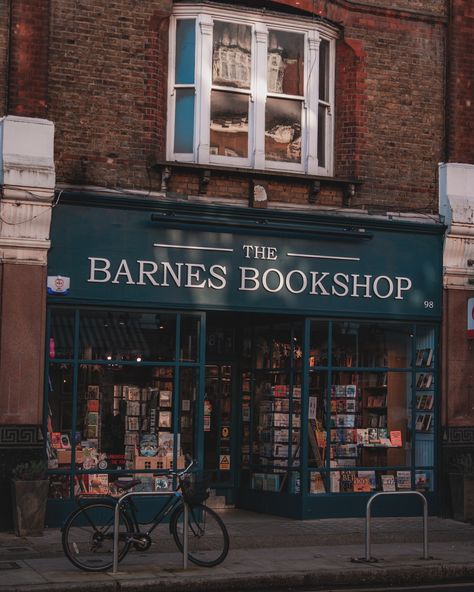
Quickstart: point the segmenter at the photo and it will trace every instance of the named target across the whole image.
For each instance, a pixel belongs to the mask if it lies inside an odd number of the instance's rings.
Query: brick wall
[[[69,183],[145,189],[149,188],[148,162],[164,157],[165,143],[167,50],[168,46],[168,18],[171,2],[167,0],[114,1],[101,0],[91,3],[78,3],[74,0],[52,0],[54,33],[51,38],[50,50],[50,103],[49,116],[56,124],[56,158],[58,180]]]
[[[0,116],[3,116],[6,112],[7,88],[7,68],[9,37],[9,9],[6,0],[0,0]]]
[[[449,34],[448,97],[448,161],[453,162],[459,162],[474,164],[474,10],[474,3],[470,0],[453,0]]]
[[[9,114],[33,117],[45,117],[47,112],[48,56],[49,24],[49,0],[11,0],[11,18],[9,66],[9,84],[7,109]]]
[[[394,5],[410,12],[397,12],[389,2],[377,2],[377,6],[344,0],[299,0],[298,7],[308,10],[315,6],[316,13],[342,25],[344,32],[338,46],[336,120],[336,175],[355,176],[363,182],[353,202],[355,206],[380,206],[391,209],[437,210],[437,163],[443,159],[443,91],[445,30],[442,18],[445,2],[438,0],[415,2],[400,0]],[[74,0],[51,0],[48,105],[47,116],[56,123],[56,161],[58,182],[146,190],[160,188],[161,178],[147,166],[165,157],[168,22],[172,0],[131,2],[99,0],[93,3],[79,3]],[[248,198],[248,186],[233,175],[218,183],[222,176],[212,177],[208,187],[209,196]],[[307,204],[307,193],[298,185],[280,184],[269,185],[269,199]],[[198,185],[197,176],[180,174],[171,178],[170,189],[177,193],[190,193]],[[342,205],[342,193],[323,187],[320,204]],[[297,6],[295,1],[280,0],[273,3],[274,7],[283,3]]]

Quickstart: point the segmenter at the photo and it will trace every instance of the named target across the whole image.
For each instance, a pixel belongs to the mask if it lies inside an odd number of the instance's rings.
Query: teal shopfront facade
[[[196,457],[217,493],[239,507],[302,518],[362,515],[368,496],[376,490],[424,490],[434,512],[437,506],[438,327],[441,315],[442,227],[436,223],[261,210],[145,199],[64,193],[54,212],[48,270],[48,320],[45,395],[45,428],[51,483],[48,523],[55,524],[71,508],[76,493],[114,494],[117,476],[140,475],[143,489],[154,490],[173,486],[166,474],[172,467],[181,466],[187,453]],[[389,514],[411,510],[391,504]]]

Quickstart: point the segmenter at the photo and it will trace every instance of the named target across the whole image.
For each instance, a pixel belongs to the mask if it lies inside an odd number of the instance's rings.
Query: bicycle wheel
[[[202,504],[189,507],[188,526],[188,559],[199,566],[210,567],[218,565],[226,558],[229,548],[229,538],[226,527],[221,519],[213,510]],[[183,553],[183,536],[184,506],[180,506],[173,515],[170,527],[178,549]]]
[[[76,567],[86,571],[105,571],[113,566],[114,519],[115,505],[100,502],[81,506],[69,516],[63,528],[62,535],[62,544],[65,555]],[[119,525],[119,543],[118,556],[120,562],[129,550],[130,545],[128,533],[133,533],[134,529],[131,521],[127,515],[121,511]]]

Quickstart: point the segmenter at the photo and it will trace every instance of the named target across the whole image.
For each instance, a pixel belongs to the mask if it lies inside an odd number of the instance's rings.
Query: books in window
[[[357,394],[357,385],[331,385],[331,397],[339,397],[356,398]]]
[[[310,476],[310,494],[321,494],[326,493],[326,490],[324,480],[321,474],[317,472],[312,472]]]
[[[416,360],[416,367],[428,367],[432,365],[433,359],[433,350],[434,349],[430,348],[417,349]]]
[[[400,470],[396,472],[396,479],[397,489],[400,490],[410,490],[411,488],[411,472],[409,471]]]
[[[382,491],[396,491],[396,486],[395,477],[392,475],[381,475],[381,479]]]
[[[416,388],[419,390],[428,390],[432,387],[433,377],[432,373],[422,373],[417,375],[416,384]]]
[[[416,426],[415,426],[417,431],[429,431],[431,427],[432,423],[432,416],[429,412],[428,414],[418,414],[416,418]]]
[[[386,396],[384,395],[371,395],[367,397],[367,408],[382,408],[386,407]]]
[[[360,470],[357,472],[357,476],[362,479],[367,479],[369,484],[369,490],[375,490],[377,486],[376,483],[376,474],[374,470]]]
[[[434,399],[432,394],[425,394],[421,395],[417,395],[416,400],[416,408],[422,410],[430,410],[434,407],[433,406]]]

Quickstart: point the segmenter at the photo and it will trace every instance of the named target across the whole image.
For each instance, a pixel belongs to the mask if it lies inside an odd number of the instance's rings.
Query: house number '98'
[[[434,307],[434,302],[432,301],[425,300],[424,303],[424,307],[426,308],[433,309]]]

